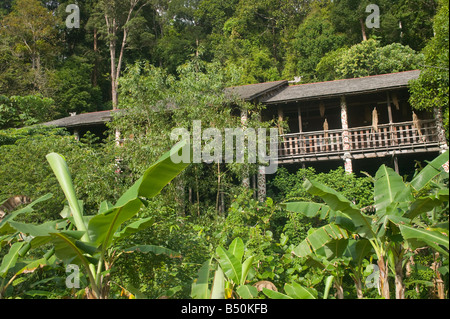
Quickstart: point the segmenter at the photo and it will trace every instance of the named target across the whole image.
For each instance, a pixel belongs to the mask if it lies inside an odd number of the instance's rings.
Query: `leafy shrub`
[[[365,207],[373,204],[372,194],[373,188],[370,178],[366,177],[358,177],[353,174],[346,174],[344,168],[340,167],[335,170],[331,170],[327,173],[316,173],[315,169],[311,167],[303,169],[299,169],[295,174],[289,173],[286,168],[279,168],[275,177],[268,184],[268,193],[278,194],[273,198],[280,202],[287,201],[321,201],[313,196],[306,191],[302,185],[305,180],[314,177],[314,179],[340,192],[360,207]]]

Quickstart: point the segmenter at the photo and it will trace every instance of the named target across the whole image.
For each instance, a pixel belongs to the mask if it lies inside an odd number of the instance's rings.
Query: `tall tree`
[[[362,40],[367,40],[368,36],[368,31],[365,22],[366,16],[368,15],[365,11],[365,9],[371,2],[367,0],[359,1],[361,0],[339,0],[332,3],[330,7],[331,9],[331,14],[330,18],[335,27],[338,32],[342,32],[346,34],[350,40],[350,44],[354,44],[359,42]]]
[[[113,109],[117,109],[118,105],[118,82],[122,68],[124,57],[125,49],[128,43],[131,29],[132,31],[133,20],[137,18],[142,8],[150,2],[149,0],[99,0],[97,6],[97,19],[99,16],[103,18],[104,24],[99,30],[106,39],[109,47],[110,61],[111,92],[112,104]]]
[[[415,50],[422,50],[430,38],[433,38],[433,17],[437,14],[438,0],[399,0],[393,7],[393,15],[397,18],[401,33],[399,41],[404,45],[408,45]]]
[[[57,24],[58,22],[57,18],[37,0],[16,0],[10,13],[1,20],[0,34],[4,39],[12,54],[31,64],[31,70],[34,75],[33,83],[34,89],[43,92],[46,81],[43,66],[50,64],[59,51],[58,42]]]
[[[341,47],[346,43],[346,35],[336,32],[329,18],[329,8],[321,8],[317,6],[309,13],[306,19],[302,22],[298,28],[294,38],[291,42],[291,47],[286,52],[287,55],[285,69],[283,73],[284,78],[292,79],[296,76],[302,76],[302,82],[310,82],[315,79],[315,68],[325,54]]]

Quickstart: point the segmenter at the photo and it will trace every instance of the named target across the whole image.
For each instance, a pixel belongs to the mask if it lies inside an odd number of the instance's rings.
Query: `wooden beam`
[[[302,125],[301,107],[299,105],[297,108],[298,115],[299,127],[299,132],[301,133],[303,132]]]
[[[391,93],[387,92],[387,106],[388,112],[389,124],[392,124],[393,122],[392,110],[391,103],[390,94]]]

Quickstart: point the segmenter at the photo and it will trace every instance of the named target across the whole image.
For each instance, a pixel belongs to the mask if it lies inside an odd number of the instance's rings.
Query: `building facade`
[[[399,172],[398,159],[403,157],[427,154],[434,156],[448,149],[439,109],[431,112],[413,110],[409,103],[408,82],[419,77],[420,71],[408,71],[397,73],[308,84],[292,85],[285,81],[257,84],[230,88],[229,90],[239,95],[246,100],[265,105],[261,120],[278,120],[280,133],[278,158],[280,165],[300,163],[304,166],[310,164],[332,162],[341,162],[347,172],[355,172],[354,163],[367,159],[390,158],[395,169]]]

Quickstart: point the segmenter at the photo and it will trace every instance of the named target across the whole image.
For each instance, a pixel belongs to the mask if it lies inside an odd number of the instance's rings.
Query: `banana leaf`
[[[236,291],[242,299],[252,299],[258,296],[258,291],[256,287],[249,285],[240,285],[236,290]]]
[[[383,215],[392,203],[405,202],[412,201],[413,197],[410,189],[403,181],[402,177],[398,174],[392,169],[384,165],[382,165],[378,170],[375,176],[374,191],[374,205],[376,209],[378,216]]]
[[[443,170],[442,165],[449,161],[449,151],[447,150],[446,152],[440,155],[431,162],[418,173],[413,179],[410,184],[417,191],[421,190],[424,187],[435,177],[440,174]]]
[[[297,283],[293,282],[292,284],[286,284],[284,288],[286,293],[290,296],[295,299],[317,299],[317,292],[315,289],[309,288],[304,287]]]
[[[77,229],[85,232],[84,239],[88,241],[87,227],[83,219],[83,212],[76,195],[70,171],[64,158],[60,155],[56,153],[49,153],[46,157],[64,193],[67,200],[75,222]]]
[[[224,272],[226,276],[230,279],[237,285],[239,285],[241,280],[242,274],[242,265],[233,254],[219,246],[216,250],[216,252],[219,257],[219,263]]]
[[[429,230],[420,228],[415,228],[410,226],[404,225],[399,225],[400,230],[403,238],[409,241],[412,241],[416,246],[422,242],[428,245],[436,250],[440,252],[447,257],[449,256],[449,238],[438,231]],[[442,245],[445,249],[441,248]]]
[[[216,269],[215,274],[211,290],[211,299],[225,299],[225,279],[224,274],[220,266],[218,266],[217,271]]]
[[[5,216],[4,217],[0,222],[0,228],[1,229],[3,225],[12,220],[17,216],[21,214],[24,214],[29,213],[34,211],[33,206],[34,206],[39,203],[47,200],[53,196],[51,193],[49,193],[35,200],[26,206],[20,209],[10,213]],[[0,234],[2,233],[1,230],[0,230]]]
[[[292,250],[294,254],[300,257],[306,257],[317,250],[334,241],[345,239],[349,238],[348,232],[344,229],[336,225],[332,224],[329,224],[315,230],[303,241],[299,245]]]
[[[24,242],[17,242],[12,245],[11,246],[8,253],[4,256],[1,264],[0,265],[0,277],[1,277],[5,278],[8,272],[11,268],[15,266],[17,259],[19,256],[19,252],[22,247],[24,244]]]
[[[156,255],[164,254],[172,258],[180,258],[181,254],[178,252],[161,246],[151,245],[137,245],[123,250],[123,252],[127,253],[136,252],[148,253],[152,253]]]
[[[240,285],[244,285],[247,278],[249,272],[251,268],[254,258],[254,256],[250,256],[250,257],[246,259],[242,265],[242,273],[240,283]]]
[[[212,261],[212,257],[202,265],[198,272],[198,276],[196,280],[195,279],[191,287],[191,297],[195,299],[209,299],[210,297],[209,281],[210,277],[210,270]]]
[[[241,238],[238,237],[233,240],[228,249],[228,251],[234,255],[240,263],[244,254],[244,244]]]
[[[310,218],[318,216],[322,219],[329,217],[327,216],[333,217],[333,212],[330,207],[324,204],[311,202],[291,202],[289,203],[282,204],[286,210],[302,214]]]
[[[185,142],[180,142],[172,148],[172,150],[164,154],[157,162],[147,169],[141,178],[120,197],[115,206],[93,217],[88,224],[88,233],[91,240],[98,245],[101,244],[104,250],[110,245],[116,232],[122,224],[130,219],[140,210],[142,203],[140,196],[150,198],[155,196],[174,178],[190,164],[188,163],[173,163],[170,156],[171,152],[176,152],[182,148]]]
[[[305,180],[304,186],[309,193],[313,195],[318,196],[324,200],[325,202],[333,211],[340,212],[347,218],[353,222],[354,226],[358,228],[358,233],[368,239],[373,239],[375,235],[372,230],[371,225],[371,218],[365,215],[351,202],[338,192],[316,181]]]
[[[275,291],[265,288],[262,289],[263,293],[268,297],[272,299],[294,299],[294,298],[285,294]]]
[[[128,225],[121,230],[116,232],[114,235],[114,242],[116,242],[128,237],[135,233],[145,229],[153,225],[154,224],[154,220],[151,216],[147,218],[143,218],[136,221]]]

